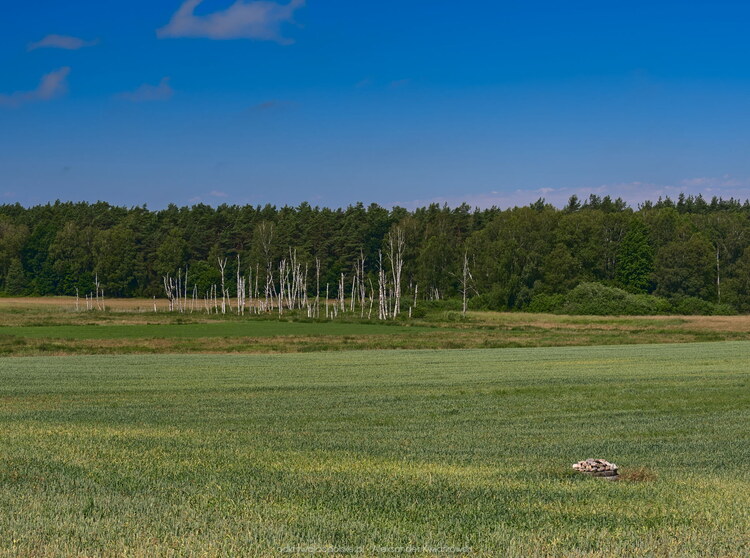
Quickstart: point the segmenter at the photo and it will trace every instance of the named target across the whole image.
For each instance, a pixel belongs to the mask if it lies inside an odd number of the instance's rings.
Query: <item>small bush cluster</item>
[[[672,313],[690,315],[732,315],[737,313],[731,306],[725,304],[720,304],[712,303],[696,297],[677,297],[671,300],[672,304]]]
[[[668,299],[646,294],[634,294],[618,288],[604,285],[600,283],[587,282],[580,284],[566,294],[540,294],[535,296],[526,309],[531,312],[537,312],[580,315],[648,315],[671,314],[700,315],[729,315],[735,313],[729,305],[712,303],[696,297],[679,297]]]

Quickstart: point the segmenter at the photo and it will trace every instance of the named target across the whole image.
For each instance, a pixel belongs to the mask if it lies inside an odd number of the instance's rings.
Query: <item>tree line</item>
[[[296,207],[207,205],[149,210],[145,206],[125,208],[104,203],[58,202],[25,208],[19,204],[0,205],[0,292],[10,295],[73,295],[103,291],[108,297],[163,297],[177,291],[176,278],[188,277],[178,290],[184,298],[201,299],[220,296],[278,297],[280,288],[308,302],[316,297],[355,301],[366,307],[368,297],[375,300],[376,311],[393,313],[396,307],[412,308],[420,301],[467,300],[469,307],[502,310],[558,310],[574,303],[576,297],[649,297],[669,302],[655,309],[750,311],[750,202],[680,195],[631,207],[621,200],[593,195],[583,201],[574,196],[560,209],[540,200],[525,207],[474,209],[465,204],[454,208],[435,204],[413,210],[358,204],[336,210],[303,204]],[[399,261],[393,261],[393,238],[399,239]],[[389,291],[377,302],[380,287]],[[384,299],[388,307],[377,309]]]

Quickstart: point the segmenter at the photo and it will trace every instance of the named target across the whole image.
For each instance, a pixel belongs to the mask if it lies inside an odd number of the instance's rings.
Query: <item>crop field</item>
[[[349,351],[300,354],[206,355],[125,355],[0,358],[0,554],[26,556],[93,555],[130,556],[422,555],[527,556],[747,556],[750,550],[750,342],[530,348],[495,350]],[[575,475],[570,464],[589,457],[602,457],[620,465],[621,480],[614,482]]]

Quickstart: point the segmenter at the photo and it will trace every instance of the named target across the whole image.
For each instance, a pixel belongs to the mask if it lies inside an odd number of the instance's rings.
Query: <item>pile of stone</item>
[[[596,459],[590,458],[583,461],[573,464],[572,468],[577,471],[591,476],[604,478],[608,480],[617,480],[619,477],[618,470],[618,466],[603,459]]]

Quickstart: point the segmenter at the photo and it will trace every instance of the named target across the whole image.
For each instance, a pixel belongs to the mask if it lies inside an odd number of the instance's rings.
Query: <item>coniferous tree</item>
[[[616,280],[621,287],[634,293],[644,293],[650,290],[652,283],[652,274],[654,270],[654,255],[648,234],[648,230],[643,222],[639,219],[635,219],[621,242],[618,253],[618,261],[616,271]]]
[[[20,260],[16,258],[11,261],[5,279],[5,289],[7,294],[12,295],[19,295],[24,294],[27,286],[27,280]]]

